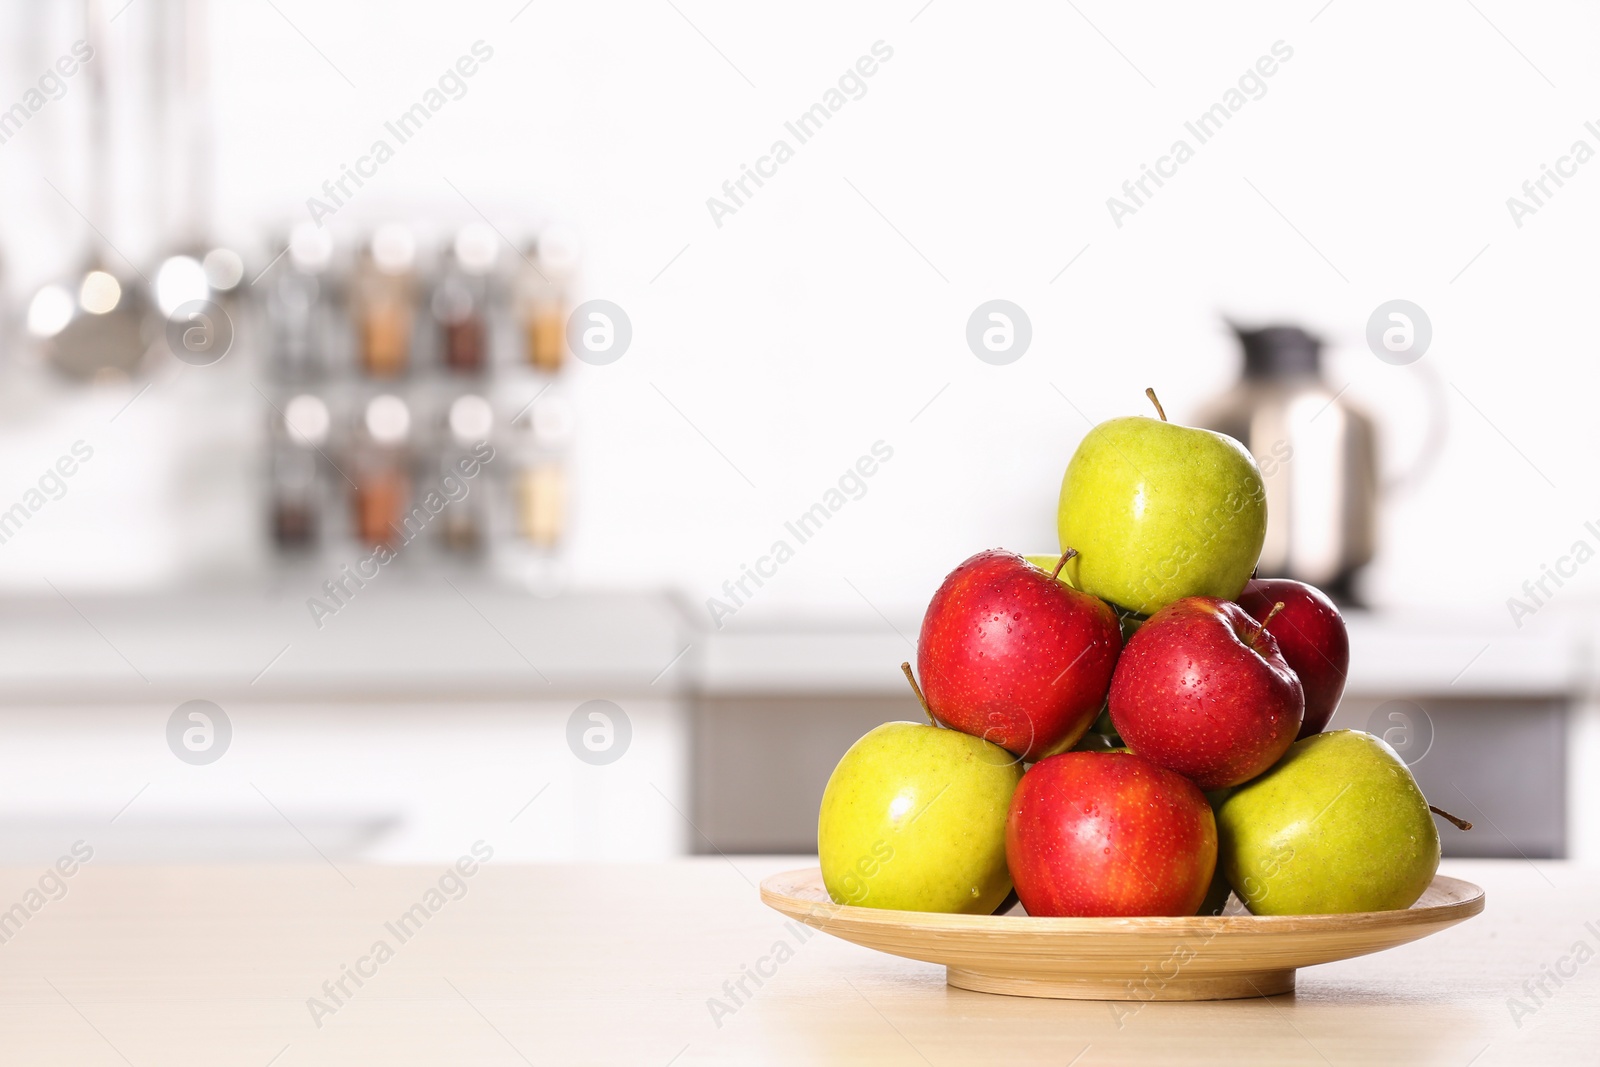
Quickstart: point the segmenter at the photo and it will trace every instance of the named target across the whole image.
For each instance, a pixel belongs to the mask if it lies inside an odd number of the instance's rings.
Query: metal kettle
[[[1263,472],[1269,522],[1257,572],[1263,577],[1289,577],[1313,584],[1341,603],[1354,603],[1354,578],[1375,554],[1380,483],[1376,426],[1370,417],[1325,383],[1321,374],[1322,340],[1297,327],[1284,324],[1250,330],[1232,325],[1244,352],[1244,376],[1233,388],[1200,410],[1198,425],[1236,437],[1252,452]]]

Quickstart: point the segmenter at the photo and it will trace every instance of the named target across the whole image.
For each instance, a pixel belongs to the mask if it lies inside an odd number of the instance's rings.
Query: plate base
[[[947,983],[951,986],[987,993],[1040,998],[1113,1001],[1190,1001],[1253,998],[1294,992],[1295,969],[1263,971],[1204,977],[1163,979],[1156,976],[1136,978],[1039,978],[997,974],[947,966]]]
[[[1104,917],[981,916],[867,908],[833,903],[817,867],[768,876],[760,885],[762,901],[792,919],[867,948],[946,967],[948,986],[1011,996],[1125,1002],[1242,999],[1293,993],[1296,969],[1357,957],[1418,940],[1483,912],[1484,891],[1468,882],[1438,874],[1417,902],[1407,909],[1349,914]]]

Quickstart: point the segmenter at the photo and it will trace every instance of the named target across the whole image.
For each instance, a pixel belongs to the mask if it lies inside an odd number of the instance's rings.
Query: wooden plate
[[[1479,914],[1484,908],[1484,890],[1463,880],[1438,875],[1417,903],[1407,910],[1329,915],[1258,917],[1244,913],[1210,917],[1073,918],[1030,917],[1018,909],[1001,916],[978,916],[874,909],[833,904],[824,888],[819,867],[773,875],[761,883],[762,902],[797,920],[854,943],[907,958],[946,965],[949,985],[978,991],[1022,996],[1098,1000],[1210,1000],[1272,995],[1294,990],[1296,968],[1359,956],[1417,940]]]

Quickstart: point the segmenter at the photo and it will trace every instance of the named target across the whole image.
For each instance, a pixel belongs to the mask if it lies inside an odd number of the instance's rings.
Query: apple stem
[[[1452,814],[1430,804],[1428,809],[1435,814],[1445,819],[1454,825],[1459,829],[1465,831],[1469,831],[1473,828],[1473,824],[1457,817]]]
[[[938,725],[921,688],[918,684],[913,673],[911,666],[908,661],[901,664],[901,668],[918,700],[930,724],[934,726]]]
[[[1272,620],[1286,605],[1281,601],[1276,603],[1266,616],[1259,622],[1256,630],[1246,643],[1253,649],[1256,642]]]
[[[1155,407],[1162,422],[1168,421],[1165,412],[1152,386],[1145,389],[1145,394]]]
[[[1062,554],[1051,576],[1053,578],[1057,578],[1067,562],[1078,555],[1077,549],[1072,548],[1067,548]]]

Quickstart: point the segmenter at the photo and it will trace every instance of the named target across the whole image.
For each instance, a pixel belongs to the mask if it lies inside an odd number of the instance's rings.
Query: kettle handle
[[[1436,465],[1448,435],[1448,400],[1443,377],[1428,361],[1422,360],[1409,366],[1419,376],[1428,408],[1428,425],[1420,448],[1408,466],[1384,479],[1380,487],[1380,494],[1385,497],[1410,489],[1425,479]]]

